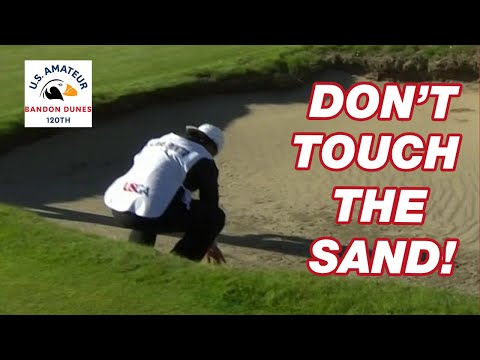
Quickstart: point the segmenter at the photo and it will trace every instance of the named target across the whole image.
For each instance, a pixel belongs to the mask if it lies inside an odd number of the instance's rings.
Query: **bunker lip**
[[[357,54],[348,54],[333,52],[316,61],[313,68],[309,66],[297,69],[295,74],[284,73],[282,69],[269,73],[254,73],[226,75],[217,80],[208,74],[198,73],[195,81],[152,91],[121,96],[114,100],[104,103],[94,104],[93,121],[96,125],[115,119],[116,116],[141,109],[152,104],[165,103],[187,100],[195,97],[226,93],[236,93],[266,90],[273,90],[290,89],[304,86],[317,80],[318,75],[328,71],[342,71],[353,75],[364,76],[376,81],[386,80],[419,82],[424,81],[439,81],[454,80],[464,82],[479,82],[479,71],[477,59],[465,58],[465,55],[448,55],[443,58],[430,61],[424,58],[409,57],[375,56],[357,56]],[[68,132],[73,130],[66,128],[33,128],[25,129],[21,120],[17,125],[12,127],[9,132],[0,135],[0,155],[7,153],[17,146],[28,145],[41,139]]]

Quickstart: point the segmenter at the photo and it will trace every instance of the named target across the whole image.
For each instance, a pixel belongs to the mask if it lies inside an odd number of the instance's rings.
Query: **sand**
[[[101,126],[94,123],[93,129],[78,129],[17,149],[0,158],[0,201],[18,205],[40,214],[51,221],[89,233],[95,233],[120,241],[126,241],[127,231],[116,226],[103,203],[103,192],[112,180],[128,168],[136,151],[140,149],[148,138],[158,136],[170,131],[181,131],[186,124],[213,123],[225,129],[225,149],[217,158],[220,174],[221,204],[227,214],[227,224],[218,240],[228,262],[227,266],[242,268],[246,267],[293,268],[306,270],[305,261],[309,256],[309,246],[312,240],[321,236],[333,236],[345,245],[354,237],[365,237],[372,243],[376,237],[429,237],[441,242],[448,237],[460,238],[460,243],[454,275],[443,279],[436,274],[420,278],[391,278],[391,281],[409,281],[452,289],[478,295],[479,218],[479,84],[464,84],[463,95],[453,101],[447,122],[430,121],[433,101],[415,109],[414,116],[411,122],[369,120],[357,123],[343,115],[332,121],[308,121],[305,116],[311,88],[308,83],[305,88],[285,91],[211,96],[185,102],[151,106],[135,113],[126,114],[112,122]],[[456,171],[427,173],[420,171],[402,173],[389,166],[379,172],[364,172],[355,167],[339,172],[330,172],[322,168],[316,156],[309,171],[294,171],[297,149],[289,144],[294,131],[348,132],[357,137],[361,132],[392,133],[415,132],[425,136],[430,133],[463,133],[463,140]],[[335,216],[338,203],[331,199],[332,188],[337,185],[374,186],[429,186],[431,190],[424,226],[362,225],[355,224],[335,225]],[[363,79],[337,72],[330,72],[317,80],[339,82],[345,87]],[[158,236],[156,248],[163,252],[169,251],[177,239],[173,236]]]

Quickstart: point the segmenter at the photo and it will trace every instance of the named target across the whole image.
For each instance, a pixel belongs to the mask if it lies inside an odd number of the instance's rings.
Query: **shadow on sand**
[[[183,132],[185,125],[190,124],[198,125],[205,122],[213,123],[222,128],[226,128],[230,123],[248,114],[250,106],[256,104],[272,104],[307,103],[310,97],[311,83],[304,87],[292,90],[211,96],[183,102],[174,102],[170,104],[154,105],[132,114],[127,114],[104,124],[97,125],[93,118],[94,128],[82,129],[72,129],[66,132],[14,150],[0,158],[0,202],[28,208],[46,217],[111,226],[115,226],[108,212],[103,215],[57,208],[48,204],[71,202],[85,198],[101,197],[112,180],[130,167],[133,155],[141,148],[148,139],[170,132]],[[303,256],[308,255],[311,239],[266,234],[236,237],[222,236],[221,242],[254,248],[261,248],[288,254]],[[356,81],[349,73],[331,71],[318,77],[317,81],[331,81],[339,83],[346,89]],[[272,236],[283,241],[269,241]]]
[[[310,257],[310,247],[312,239],[297,236],[274,234],[256,234],[234,235],[221,234],[217,240],[221,244],[225,244],[245,247],[273,252],[306,258]],[[31,210],[36,213],[47,218],[101,225],[113,227],[120,227],[111,216],[89,213],[50,206],[41,205]],[[165,234],[180,238],[181,233]],[[338,254],[341,256],[346,251],[346,246],[342,246],[342,251]]]

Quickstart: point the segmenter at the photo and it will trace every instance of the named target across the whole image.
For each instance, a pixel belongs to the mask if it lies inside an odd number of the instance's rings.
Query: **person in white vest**
[[[132,166],[128,171],[115,179],[105,192],[103,201],[112,212],[114,218],[121,226],[131,229],[129,241],[154,247],[157,234],[173,232],[180,232],[184,235],[174,246],[172,253],[194,261],[201,261],[206,256],[209,262],[222,263],[225,259],[215,240],[225,226],[225,214],[219,205],[218,169],[213,158],[222,150],[224,143],[224,136],[221,129],[211,124],[204,124],[198,127],[189,125],[182,136],[172,132],[157,138],[150,139],[134,157]],[[192,199],[192,192],[199,190],[199,199]]]

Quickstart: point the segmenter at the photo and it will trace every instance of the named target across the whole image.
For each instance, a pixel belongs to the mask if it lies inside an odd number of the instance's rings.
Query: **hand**
[[[226,261],[222,252],[215,243],[208,250],[206,256],[207,254],[207,259],[208,263],[212,263],[212,261],[216,264],[226,263]]]

